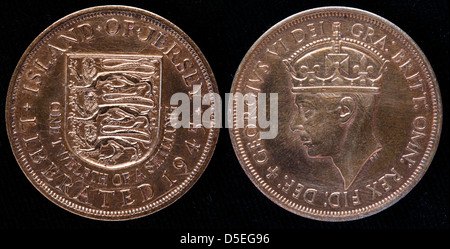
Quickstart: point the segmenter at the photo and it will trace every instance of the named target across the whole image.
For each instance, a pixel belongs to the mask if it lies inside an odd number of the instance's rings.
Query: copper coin
[[[82,216],[104,220],[122,220],[135,218],[150,214],[167,207],[190,189],[205,169],[212,155],[218,136],[218,128],[173,128],[169,121],[174,106],[170,104],[170,98],[175,93],[192,94],[193,84],[201,85],[201,93],[217,93],[217,87],[211,70],[201,51],[185,33],[166,19],[144,10],[122,6],[102,6],[86,9],[66,16],[49,27],[36,38],[25,52],[18,64],[11,80],[7,98],[6,117],[9,138],[16,158],[25,175],[44,196],[65,209]]]
[[[235,151],[245,172],[258,189],[278,205],[296,214],[313,219],[328,221],[341,221],[358,219],[372,215],[392,205],[409,192],[419,181],[429,167],[437,147],[441,129],[442,110],[438,83],[429,62],[414,41],[398,27],[381,17],[362,10],[343,7],[325,7],[305,11],[289,17],[272,27],[258,39],[245,56],[235,76],[231,92],[245,95],[263,93],[278,93],[278,132],[274,139],[261,139],[260,134],[268,130],[252,125],[236,126],[238,106],[234,104],[234,127],[229,130]],[[266,101],[266,110],[271,109]],[[259,125],[261,117],[257,116]]]

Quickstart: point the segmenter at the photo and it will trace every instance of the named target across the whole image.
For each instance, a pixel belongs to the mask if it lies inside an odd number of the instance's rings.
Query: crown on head
[[[340,27],[340,22],[334,22],[332,28],[332,38],[324,38],[311,43],[299,49],[286,60],[285,63],[292,79],[292,93],[313,92],[356,92],[379,93],[381,84],[380,80],[386,68],[387,60],[374,48],[362,42],[349,38],[345,38],[341,36]]]

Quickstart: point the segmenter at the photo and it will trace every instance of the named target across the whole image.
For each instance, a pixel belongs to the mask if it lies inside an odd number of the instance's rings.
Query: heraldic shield
[[[156,145],[159,135],[160,120],[161,66],[161,58],[156,56],[147,56],[95,54],[68,54],[66,62],[66,86],[65,93],[67,106],[65,110],[66,140],[71,150],[83,160],[100,167],[113,168],[127,167],[144,160],[150,156]]]

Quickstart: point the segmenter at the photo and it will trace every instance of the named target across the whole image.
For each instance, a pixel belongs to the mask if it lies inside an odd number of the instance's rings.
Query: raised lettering
[[[140,191],[142,195],[143,201],[144,202],[149,200],[153,197],[154,193],[151,185],[149,184],[142,184],[137,187]]]

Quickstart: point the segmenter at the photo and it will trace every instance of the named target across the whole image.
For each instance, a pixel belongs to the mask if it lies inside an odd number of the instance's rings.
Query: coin
[[[257,40],[244,57],[235,75],[231,93],[257,97],[259,93],[276,93],[277,108],[270,108],[268,103],[257,106],[266,110],[266,118],[272,111],[277,112],[278,124],[276,135],[273,139],[262,138],[261,134],[268,129],[261,126],[261,121],[268,121],[264,116],[253,117],[258,120],[249,126],[251,102],[233,103],[233,127],[229,129],[233,146],[242,167],[255,186],[271,200],[286,210],[307,218],[326,221],[342,221],[360,219],[376,213],[392,205],[409,192],[419,181],[429,167],[437,147],[441,131],[442,111],[439,87],[432,69],[425,56],[413,40],[398,27],[381,17],[362,10],[344,7],[323,7],[309,10],[290,16],[272,27]],[[244,125],[238,128],[239,111],[244,112]]]
[[[163,209],[186,193],[199,178],[210,160],[218,137],[218,129],[203,127],[174,129],[170,121],[170,115],[176,107],[170,103],[171,96],[177,92],[192,96],[193,85],[199,85],[200,94],[217,93],[217,86],[211,70],[201,51],[185,33],[166,19],[144,10],[125,6],[100,6],[82,10],[66,16],[50,26],[33,41],[20,60],[12,77],[7,98],[6,115],[8,135],[16,158],[24,174],[41,193],[59,206],[71,212],[88,218],[104,220],[123,220],[141,217]],[[200,112],[212,105],[202,104]]]

